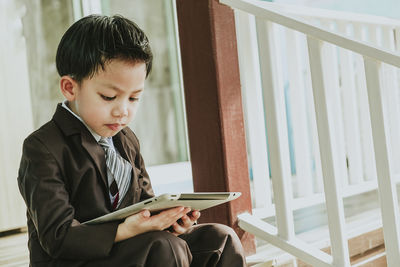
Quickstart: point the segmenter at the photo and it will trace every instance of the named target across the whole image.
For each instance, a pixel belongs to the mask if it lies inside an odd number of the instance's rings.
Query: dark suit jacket
[[[59,104],[52,120],[26,138],[23,147],[23,152],[18,177],[19,188],[27,206],[27,218],[31,264],[38,262],[46,262],[56,259],[88,260],[107,256],[112,248],[119,221],[97,225],[84,225],[80,223],[108,213],[112,211],[108,191],[107,175],[104,151],[83,123],[76,118]],[[122,208],[154,195],[139,149],[138,139],[130,129],[125,128],[112,138],[115,146],[124,158],[131,162],[133,169],[131,184],[119,208]]]

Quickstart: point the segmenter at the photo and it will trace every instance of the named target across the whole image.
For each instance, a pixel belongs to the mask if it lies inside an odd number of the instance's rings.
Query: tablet
[[[123,219],[144,209],[147,209],[152,212],[156,212],[170,208],[180,206],[189,207],[193,210],[203,210],[238,198],[242,194],[239,192],[206,192],[202,193],[192,193],[170,194],[163,194],[143,201],[94,219],[83,223],[84,224],[96,224]]]

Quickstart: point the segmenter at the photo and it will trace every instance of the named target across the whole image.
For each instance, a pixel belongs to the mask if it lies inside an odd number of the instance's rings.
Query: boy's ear
[[[71,77],[67,75],[63,76],[62,76],[60,80],[60,88],[62,93],[68,101],[72,101],[75,100],[76,95],[76,91],[78,88],[78,83]]]

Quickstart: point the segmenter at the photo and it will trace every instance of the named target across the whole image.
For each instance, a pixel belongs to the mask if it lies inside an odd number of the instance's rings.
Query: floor
[[[29,267],[29,262],[27,246],[27,233],[23,231],[22,233],[18,233],[5,236],[0,238],[0,267]],[[260,263],[255,265],[251,264],[248,266],[257,267],[269,267],[276,266],[271,262],[264,262],[266,263]]]
[[[0,237],[0,267],[25,267],[29,266],[29,262],[27,246],[27,241],[28,237],[26,231],[21,233],[15,233],[11,235]]]

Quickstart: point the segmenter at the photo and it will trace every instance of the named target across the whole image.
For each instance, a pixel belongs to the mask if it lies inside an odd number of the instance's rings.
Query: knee
[[[176,266],[189,266],[192,259],[191,253],[187,243],[180,238],[172,234],[167,232],[162,231],[160,232],[154,232],[152,238],[152,245],[151,250],[152,250],[162,257],[172,257],[175,259],[168,259],[170,260],[174,260],[181,263]]]
[[[198,261],[200,257],[205,257],[207,251],[210,261],[212,256],[217,258],[212,258],[221,264],[218,266],[245,266],[245,262],[244,251],[239,238],[232,228],[225,225],[212,223],[213,224],[200,224],[194,227],[193,230],[184,237],[192,248],[192,252],[195,257],[194,261]]]
[[[224,242],[226,248],[226,246],[231,247],[236,250],[241,251],[243,250],[241,242],[235,231],[230,227],[225,225],[216,223],[211,223],[213,224],[206,224],[204,229],[207,234],[210,238],[216,239]]]
[[[152,238],[154,246],[156,246],[163,250],[178,249],[186,249],[187,245],[185,241],[178,237],[170,233],[162,231],[158,232],[154,232]]]
[[[205,228],[204,230],[211,236],[223,238],[223,237],[236,240],[239,240],[235,232],[231,227],[222,224],[214,223],[210,223],[212,224],[207,224],[204,226]]]

